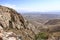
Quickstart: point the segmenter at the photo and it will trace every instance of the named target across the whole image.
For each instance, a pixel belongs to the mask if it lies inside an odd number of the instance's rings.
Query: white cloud
[[[12,8],[16,10],[20,10],[19,9],[16,5],[10,4],[1,4],[1,5]]]
[[[14,8],[14,10],[16,5],[6,4],[1,4],[4,6],[11,7],[9,8]]]
[[[44,12],[56,10],[60,10],[60,4],[56,5],[58,4],[48,4],[35,7],[31,7],[33,6],[29,7],[23,6],[25,7],[21,6],[12,4],[3,4],[1,5],[6,6],[14,9],[21,12],[33,12],[31,11],[40,12]]]

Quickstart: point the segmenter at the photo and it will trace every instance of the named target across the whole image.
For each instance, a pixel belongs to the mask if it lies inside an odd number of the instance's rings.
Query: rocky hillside
[[[47,20],[49,21],[44,24],[46,25],[53,25],[60,24],[60,19],[50,19],[52,20]]]
[[[17,34],[18,35],[20,35],[22,40],[34,40],[34,38],[35,34],[39,32],[38,30],[37,32],[37,30],[34,25],[33,25],[23,18],[22,15],[11,8],[10,8],[3,6],[0,5],[0,27],[2,27],[4,31],[11,32],[11,31]]]
[[[50,32],[60,32],[60,19],[52,19],[48,21],[43,25],[46,25],[48,27]]]
[[[36,21],[34,21],[35,19],[33,21],[29,21],[29,20],[27,21],[27,19],[24,18],[24,19],[22,15],[14,10],[14,9],[3,6],[0,5],[0,40],[12,40],[13,39],[13,40],[59,40],[60,39],[60,19],[52,19],[52,20],[49,20],[47,21],[47,20],[44,23],[41,23]],[[34,17],[35,18],[35,17]],[[40,19],[39,19],[40,20]],[[46,22],[46,23],[45,23]]]
[[[0,26],[4,28],[5,29],[13,28],[20,29],[20,25],[22,27],[26,26],[24,24],[24,20],[22,16],[14,10],[10,8],[2,6],[0,6]]]

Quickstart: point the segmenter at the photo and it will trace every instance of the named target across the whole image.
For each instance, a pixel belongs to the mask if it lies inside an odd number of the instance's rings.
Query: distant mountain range
[[[27,14],[29,13],[32,14],[30,13],[34,14],[32,13],[37,14],[35,13],[42,14],[60,14],[60,11],[55,11],[53,12],[22,12],[23,14],[27,13]]]
[[[43,13],[45,12],[39,12],[41,13],[37,12],[38,13],[33,12],[31,13],[24,13],[22,14],[26,19],[31,20],[35,20],[36,21],[37,20],[39,22],[43,22],[47,20],[54,19],[60,19],[60,12],[47,12]],[[50,15],[50,13],[51,13],[51,14]]]

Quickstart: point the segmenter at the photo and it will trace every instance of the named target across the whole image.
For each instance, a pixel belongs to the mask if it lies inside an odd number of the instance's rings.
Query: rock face
[[[4,28],[3,29],[3,30],[8,32],[11,31],[18,35],[21,35],[22,40],[34,40],[35,33],[37,33],[38,31],[37,32],[35,27],[34,26],[34,25],[31,24],[26,21],[25,20],[21,15],[21,14],[17,12],[11,8],[10,8],[3,6],[0,5],[0,29]],[[8,40],[12,40],[12,38],[15,40],[14,37],[10,38],[9,37],[11,36],[7,37],[10,39]],[[6,33],[5,35],[7,35]],[[36,32],[35,32],[35,31],[36,31]]]
[[[0,6],[0,26],[4,28],[14,28],[19,29],[24,27],[24,20],[22,16],[14,10],[10,8],[2,6]]]
[[[22,40],[21,37],[22,36],[19,36],[12,32],[6,32],[1,29],[0,30],[0,40]]]

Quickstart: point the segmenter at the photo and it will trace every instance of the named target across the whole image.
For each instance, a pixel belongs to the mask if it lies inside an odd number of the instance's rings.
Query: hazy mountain
[[[42,23],[46,21],[51,19],[60,19],[60,14],[59,14],[60,12],[57,12],[56,14],[52,14],[51,12],[48,12],[48,13],[25,13],[25,14],[22,14],[27,19],[29,20],[34,20]],[[55,13],[55,12],[54,12]],[[51,14],[50,14],[51,13]],[[57,14],[58,13],[58,14]]]

